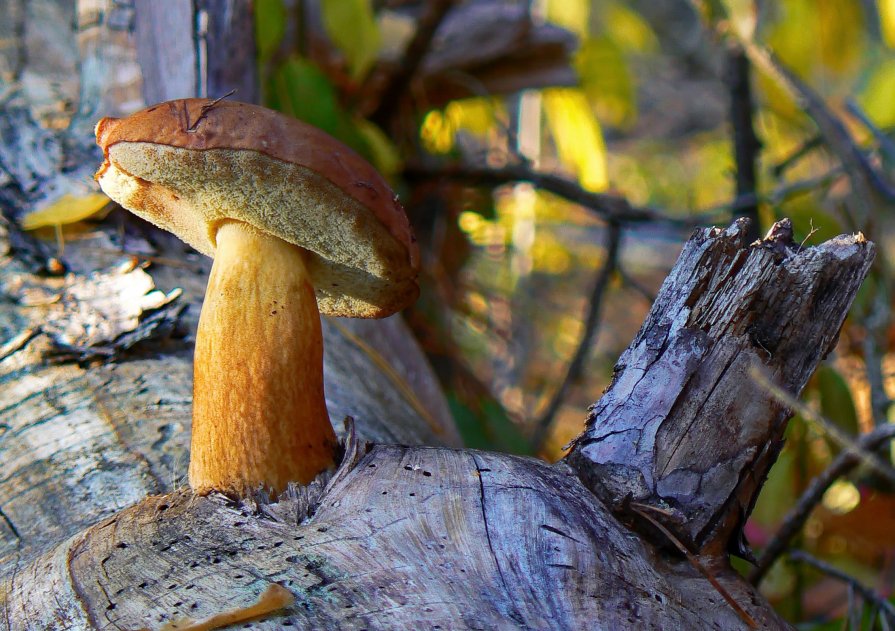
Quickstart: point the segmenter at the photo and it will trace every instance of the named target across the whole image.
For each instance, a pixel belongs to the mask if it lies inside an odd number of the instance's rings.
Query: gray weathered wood
[[[432,628],[453,629],[738,629],[745,625],[687,562],[659,557],[651,547],[626,532],[566,467],[550,467],[534,460],[471,451],[377,446],[343,479],[326,492],[313,518],[302,523],[256,515],[221,498],[195,498],[184,492],[152,498],[101,523],[18,571],[9,587],[8,614],[14,620],[30,619],[44,629],[159,629],[165,623],[186,617],[200,619],[253,602],[271,581],[280,583],[296,597],[293,606],[251,624],[249,628],[368,629]],[[718,578],[765,629],[785,626],[750,587],[729,569],[718,569]]]
[[[718,229],[698,231],[687,245],[665,283],[637,337],[618,361],[610,388],[588,414],[586,431],[578,437],[567,459],[606,503],[631,517],[623,505],[631,500],[661,510],[660,519],[695,550],[714,544],[727,545],[733,532],[742,526],[780,449],[786,422],[791,415],[749,372],[758,369],[791,394],[798,395],[822,358],[832,350],[849,306],[873,259],[874,246],[861,236],[844,236],[805,250],[793,242],[789,220],[777,224],[762,244],[746,248],[746,226],[740,221],[725,232]],[[749,554],[737,541],[737,552]]]

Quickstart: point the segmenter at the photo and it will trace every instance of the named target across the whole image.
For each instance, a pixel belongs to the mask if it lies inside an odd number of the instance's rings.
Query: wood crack
[[[486,494],[483,474],[491,470],[481,465],[477,457],[473,453],[472,457],[477,473],[480,489],[480,503],[485,533],[488,549],[497,570],[505,594],[508,600],[507,604],[513,607],[513,610],[507,612],[510,618],[520,624],[524,624],[523,619],[511,601],[512,594],[500,564],[500,559],[494,547],[491,535],[486,503]]]

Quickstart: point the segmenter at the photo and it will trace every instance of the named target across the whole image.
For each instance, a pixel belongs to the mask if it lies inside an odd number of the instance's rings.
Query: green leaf
[[[298,58],[291,58],[276,69],[272,77],[273,88],[272,92],[277,108],[282,111],[332,134],[338,129],[338,113],[339,107],[335,88],[325,74],[318,68],[306,60]]]
[[[528,442],[518,426],[509,419],[504,409],[495,400],[486,400],[477,405],[478,410],[474,410],[460,399],[455,393],[448,393],[447,397],[450,408],[465,446],[476,449],[498,450],[502,452],[526,455],[531,455],[531,449]]]
[[[284,35],[287,16],[282,0],[254,0],[255,33],[258,61],[263,62],[269,60],[279,45]]]
[[[518,426],[510,420],[503,407],[495,401],[491,400],[484,403],[483,410],[487,427],[492,436],[497,448],[501,451],[514,454],[531,455],[531,449],[528,441]]]
[[[820,406],[822,414],[850,436],[856,436],[859,432],[858,417],[848,383],[836,369],[828,365],[823,365],[817,370],[816,377],[820,400]],[[831,441],[831,448],[835,451],[839,451],[839,446]]]
[[[270,99],[272,107],[321,129],[351,147],[367,159],[372,161],[370,146],[352,119],[344,110],[339,103],[336,89],[325,74],[314,64],[302,58],[291,58],[275,69],[271,79]]]
[[[329,37],[346,56],[353,80],[359,80],[365,75],[377,58],[380,45],[380,34],[370,0],[324,0],[321,7],[324,26]]]
[[[466,405],[453,393],[448,393],[447,398],[452,415],[463,440],[463,444],[467,447],[475,449],[491,449],[493,446],[484,429],[484,425],[470,408]]]
[[[402,158],[397,147],[379,127],[373,123],[364,119],[356,119],[355,124],[358,132],[363,138],[369,148],[372,163],[381,173],[388,177],[397,174],[402,168]]]

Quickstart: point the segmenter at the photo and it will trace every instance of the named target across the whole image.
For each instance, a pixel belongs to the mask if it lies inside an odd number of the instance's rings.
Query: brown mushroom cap
[[[214,257],[216,229],[229,219],[244,222],[307,250],[307,266],[314,285],[320,311],[326,316],[383,317],[408,306],[417,296],[418,249],[406,215],[386,182],[369,163],[336,139],[307,124],[259,106],[231,101],[212,102],[207,99],[182,99],[155,105],[123,119],[103,118],[96,126],[97,141],[106,157],[95,177],[105,192],[129,210],[177,236],[201,252]]]

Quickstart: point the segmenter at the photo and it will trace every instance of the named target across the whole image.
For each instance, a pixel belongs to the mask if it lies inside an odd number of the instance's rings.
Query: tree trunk
[[[365,629],[370,628],[641,628],[686,629],[788,628],[763,598],[728,565],[728,548],[748,555],[739,531],[779,450],[788,413],[755,378],[756,368],[789,392],[797,395],[834,340],[874,254],[860,234],[804,249],[794,245],[783,223],[761,243],[747,245],[744,226],[697,231],[685,247],[639,334],[620,360],[612,386],[589,414],[586,427],[563,462],[551,466],[532,459],[449,448],[458,442],[443,399],[417,347],[398,318],[376,323],[329,322],[325,327],[327,404],[332,418],[355,417],[344,434],[345,457],[337,472],[272,503],[259,496],[238,503],[221,496],[196,497],[183,487],[190,425],[191,350],[208,263],[143,224],[106,222],[66,244],[64,277],[46,274],[54,249],[19,232],[14,222],[65,185],[73,188],[100,162],[89,140],[89,120],[109,112],[110,92],[140,101],[127,73],[102,88],[81,80],[79,108],[67,127],[37,125],[57,115],[38,106],[39,89],[10,96],[1,115],[0,192],[5,217],[0,242],[0,460],[5,464],[0,486],[0,629],[185,629],[189,618],[212,628],[252,618],[251,628]],[[133,10],[111,1],[102,12],[83,0],[68,44],[88,69],[110,63],[106,55],[134,61]],[[0,0],[0,13],[13,16],[24,47],[17,76],[42,57],[28,33],[53,32],[60,39],[73,18],[53,2]],[[155,260],[148,272],[133,261]],[[31,22],[44,9],[41,30]]]

